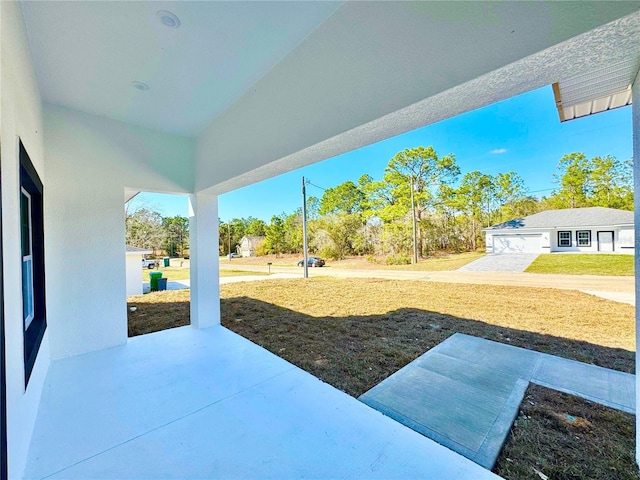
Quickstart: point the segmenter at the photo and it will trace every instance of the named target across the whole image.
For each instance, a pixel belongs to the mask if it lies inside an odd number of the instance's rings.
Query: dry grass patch
[[[271,274],[267,272],[262,272],[242,270],[219,270],[219,277],[246,276],[267,276]]]
[[[532,384],[528,388],[518,416],[511,429],[510,435],[494,467],[494,472],[508,479],[529,480],[541,480],[539,472],[552,479],[638,480],[639,476],[634,456],[635,419],[633,415],[596,404],[589,401]]]
[[[611,302],[577,292],[535,288],[448,284],[426,282],[365,279],[337,279],[324,277],[301,280],[287,280],[226,285],[222,287],[222,317],[224,325],[353,396],[357,397],[426,351],[458,332],[628,372],[634,372],[634,309],[630,306]]]
[[[168,291],[152,292],[145,295],[131,296],[127,297],[128,317],[128,333],[129,337],[145,334],[190,324],[190,297],[189,290]],[[136,311],[131,311],[132,307]]]

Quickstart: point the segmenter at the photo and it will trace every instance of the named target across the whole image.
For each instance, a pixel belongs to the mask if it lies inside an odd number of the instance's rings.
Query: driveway
[[[518,253],[520,254],[491,254],[487,255],[458,269],[458,271],[468,272],[472,271],[489,272],[523,272],[538,256],[538,254]]]

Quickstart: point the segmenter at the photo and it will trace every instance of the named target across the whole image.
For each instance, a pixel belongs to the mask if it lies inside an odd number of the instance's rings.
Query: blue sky
[[[601,155],[612,155],[622,160],[632,158],[632,137],[631,108],[627,107],[563,123],[559,121],[552,90],[549,86],[416,130],[220,196],[219,201],[219,216],[222,221],[251,216],[269,221],[272,216],[283,212],[290,213],[301,205],[300,183],[302,175],[320,187],[328,188],[349,180],[355,181],[366,172],[375,179],[381,179],[388,161],[398,152],[406,148],[432,145],[439,155],[454,153],[463,173],[474,170],[493,175],[515,170],[524,180],[526,186],[533,195],[547,195],[553,187],[552,177],[559,159],[565,154],[578,151],[590,157]],[[164,215],[188,215],[187,197],[150,194],[140,194],[140,200],[154,205]],[[323,191],[311,185],[307,188],[307,195],[321,197]]]

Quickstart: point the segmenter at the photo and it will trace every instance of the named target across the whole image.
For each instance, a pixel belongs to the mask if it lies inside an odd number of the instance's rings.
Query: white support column
[[[200,328],[204,328],[220,324],[219,266],[218,200],[216,195],[196,194],[190,196],[190,311],[191,325]]]
[[[640,314],[638,308],[640,305],[640,72],[639,72],[632,87],[632,125],[633,147],[634,183],[634,210],[635,214],[634,218],[635,232],[635,284],[636,310],[635,314],[636,324],[636,347],[640,344]],[[640,412],[640,381],[640,372],[637,371],[640,364],[640,354],[637,347],[636,348],[636,412]],[[640,466],[640,415],[636,415],[636,462]]]

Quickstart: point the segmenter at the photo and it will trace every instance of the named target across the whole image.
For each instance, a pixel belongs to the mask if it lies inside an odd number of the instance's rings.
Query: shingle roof
[[[486,228],[485,230],[516,229],[533,228],[538,229],[563,227],[571,228],[626,225],[634,225],[634,212],[616,209],[601,207],[587,207],[585,208],[572,208],[566,209],[548,210],[525,217],[509,220],[509,221]]]

